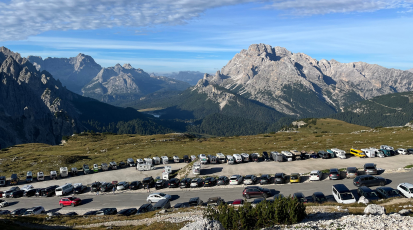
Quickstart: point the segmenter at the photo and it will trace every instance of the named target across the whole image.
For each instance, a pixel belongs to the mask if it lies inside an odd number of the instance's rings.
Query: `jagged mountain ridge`
[[[136,69],[129,64],[125,64],[122,66],[118,64],[113,67],[106,68],[102,68],[100,72],[86,85],[82,89],[82,95],[90,97],[105,102],[115,104],[119,104],[126,101],[135,100],[139,99],[144,96],[158,91],[167,91],[184,90],[190,86],[188,83],[161,76],[151,76],[140,68]]]
[[[346,106],[359,101],[390,93],[410,91],[413,89],[413,73],[406,71],[385,68],[378,65],[361,62],[343,63],[333,60],[328,61],[324,59],[318,61],[305,54],[299,53],[293,53],[282,47],[273,47],[263,44],[253,44],[247,50],[243,50],[237,54],[219,71],[214,75],[205,74],[204,78],[197,83],[193,90],[203,94],[207,94],[209,99],[213,100],[221,105],[225,105],[225,98],[213,87],[216,85],[227,89],[246,98],[260,102],[284,114],[295,116],[323,116],[340,111]]]
[[[96,63],[92,57],[81,53],[79,53],[76,57],[66,58],[53,58],[49,57],[43,60],[41,56],[28,56],[28,60],[33,63],[37,70],[46,70],[54,76],[54,78],[59,79],[62,83],[66,87],[73,92],[81,94],[81,88],[92,80],[99,72],[103,68],[98,64]]]
[[[159,74],[153,73],[154,76],[163,76],[186,82],[192,85],[196,85],[199,80],[203,78],[204,74],[204,73],[197,71],[178,71],[180,72],[175,72],[164,74]]]
[[[90,98],[86,98],[68,90],[47,71],[38,71],[30,61],[4,47],[0,47],[0,148],[22,143],[36,143],[59,144],[63,136],[90,129],[110,127],[113,132],[122,129],[121,133],[136,133],[145,134],[164,133],[171,130],[162,126],[153,119],[131,108],[121,108],[106,104]],[[130,122],[129,126],[124,124]]]

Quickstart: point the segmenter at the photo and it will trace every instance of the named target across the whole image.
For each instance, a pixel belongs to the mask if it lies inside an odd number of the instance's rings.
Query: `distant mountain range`
[[[332,115],[331,118],[342,120],[350,123],[372,127],[372,128],[380,126],[386,127],[391,126],[403,126],[407,123],[413,120],[413,92],[404,92],[402,93],[397,93],[378,96],[368,100],[361,101],[344,108],[344,112],[342,112]]]
[[[21,143],[36,142],[52,144],[59,144],[63,136],[88,130],[94,130],[104,132],[153,134],[170,132],[173,130],[163,125],[159,119],[155,119],[130,108],[122,108],[109,105],[93,99],[83,97],[66,89],[59,80],[55,80],[48,71],[38,71],[34,65],[26,59],[4,47],[0,47],[0,146],[5,147]]]
[[[163,76],[174,79],[186,82],[192,85],[196,85],[199,80],[203,78],[204,74],[204,73],[197,71],[179,71],[178,73],[174,72],[170,73],[160,74],[153,73],[153,75],[158,76]]]
[[[75,57],[67,58],[47,58],[43,60],[42,57],[34,56],[29,56],[27,59],[40,71],[45,70],[49,72],[65,86],[73,92],[105,102],[118,105],[134,100],[138,100],[148,94],[167,91],[181,91],[191,87],[189,83],[171,78],[159,76],[151,76],[141,69],[135,69],[129,63],[122,66],[118,64],[113,67],[103,68],[98,64],[94,60],[91,56],[80,54]],[[186,73],[177,73],[177,76],[182,76]],[[189,72],[187,75],[190,76]]]

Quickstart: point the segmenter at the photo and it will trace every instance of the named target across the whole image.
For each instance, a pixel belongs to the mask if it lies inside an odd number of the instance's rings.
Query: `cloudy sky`
[[[212,73],[222,68],[236,53],[254,43],[263,43],[275,46],[282,46],[293,52],[305,53],[317,59],[333,59],[343,62],[362,61],[382,65],[389,68],[408,69],[413,68],[413,0],[174,0],[47,0],[0,0],[0,46],[4,46],[25,56],[32,55],[47,57],[72,57],[80,53],[90,55],[104,67],[113,66],[117,63],[129,63],[136,68],[141,68],[148,72],[164,73],[182,70],[191,70]]]

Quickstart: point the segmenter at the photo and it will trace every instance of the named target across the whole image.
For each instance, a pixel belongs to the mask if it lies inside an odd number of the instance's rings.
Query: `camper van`
[[[197,159],[197,157],[195,155],[191,155],[190,160],[191,158],[191,162],[194,161],[198,160]]]
[[[44,173],[42,172],[38,172],[37,175],[37,180],[40,181],[44,181]]]
[[[98,164],[93,164],[93,170],[96,174],[99,170]]]
[[[10,185],[12,185],[16,184],[17,185],[19,181],[19,179],[17,175],[18,174],[12,174],[11,176]]]
[[[153,160],[150,158],[144,158],[145,165],[146,164],[151,164],[152,165],[153,164]]]
[[[285,158],[284,158],[283,154],[280,153],[276,151],[272,151],[271,153],[272,159],[276,162],[283,162]]]
[[[234,164],[235,161],[233,156],[231,155],[227,155],[227,164]]]
[[[366,156],[363,152],[363,151],[351,148],[350,151],[351,154],[353,155],[361,158],[365,158]]]
[[[291,161],[293,160],[293,156],[291,152],[287,151],[282,151],[281,154],[282,154],[285,161]]]
[[[29,170],[26,174],[26,183],[29,183],[33,181],[33,173],[30,171]]]
[[[226,162],[226,158],[224,154],[222,153],[218,153],[216,154],[217,162],[221,163],[225,163]]]
[[[334,152],[337,157],[341,159],[346,159],[346,152],[343,150],[336,148],[332,148],[331,151]]]
[[[153,163],[145,163],[141,164],[137,164],[136,166],[136,169],[140,171],[146,171],[153,170],[154,168],[152,164]]]
[[[201,172],[201,164],[197,163],[194,163],[193,168],[193,174],[195,175],[199,175]]]
[[[162,162],[160,162],[160,158],[156,156],[154,157],[153,158],[153,163],[154,165],[158,165]]]
[[[57,172],[55,171],[50,171],[50,179],[57,179]]]
[[[369,148],[367,149],[361,149],[361,150],[366,156],[367,157],[372,158],[376,157],[376,153],[378,152],[378,149],[373,148]]]
[[[301,152],[300,152],[296,150],[290,150],[290,152],[293,156],[293,159],[297,160],[301,160],[302,159],[301,156]]]
[[[242,158],[240,154],[233,154],[234,159],[236,163],[241,163],[243,159]]]
[[[68,183],[55,189],[55,192],[56,196],[64,196],[64,195],[72,193],[74,188],[72,185],[73,184]]]
[[[68,171],[67,167],[60,167],[60,177],[63,178],[67,177],[68,175]]]
[[[174,163],[179,163],[180,162],[180,158],[177,156],[173,156],[173,159]]]
[[[107,163],[102,163],[101,165],[101,169],[102,171],[106,171],[109,170],[109,167]]]
[[[78,174],[78,169],[76,167],[72,167],[71,170],[71,172],[70,172],[72,176],[77,176]]]
[[[169,158],[166,156],[161,156],[162,162],[164,164],[168,164],[169,162]]]
[[[172,169],[171,166],[165,166],[164,168],[164,172],[171,173],[172,173]]]
[[[200,153],[199,158],[201,162],[201,164],[207,164],[208,163],[208,159],[206,155],[205,154],[201,154]]]

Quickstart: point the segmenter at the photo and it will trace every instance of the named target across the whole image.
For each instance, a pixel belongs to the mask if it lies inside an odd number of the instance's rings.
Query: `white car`
[[[406,155],[407,154],[407,150],[402,148],[398,148],[400,149],[397,149],[397,153],[402,155]]]
[[[401,192],[405,197],[409,198],[413,198],[413,184],[407,183],[402,183],[397,186],[397,190]]]
[[[332,186],[332,192],[333,196],[337,202],[338,203],[349,204],[357,202],[354,196],[348,188],[343,184],[337,184]]]
[[[234,175],[230,177],[230,185],[238,185],[242,183],[243,181],[243,177],[240,175]]]
[[[241,153],[241,156],[243,160],[243,162],[248,162],[250,160],[249,155],[250,154],[245,153]]]
[[[23,215],[23,216],[36,215],[40,214],[45,213],[45,209],[41,206],[36,206],[38,207],[34,207],[27,210]]]
[[[311,181],[320,181],[322,178],[322,172],[318,170],[315,170],[311,171],[309,179]]]
[[[2,208],[7,206],[10,204],[5,200],[0,200],[0,207]]]
[[[241,163],[242,162],[242,158],[240,154],[233,154],[233,156],[235,160],[236,163]]]
[[[167,194],[161,193],[152,193],[154,194],[150,194],[147,198],[147,202],[150,203],[155,203],[161,200],[166,199],[171,200],[171,196]]]

